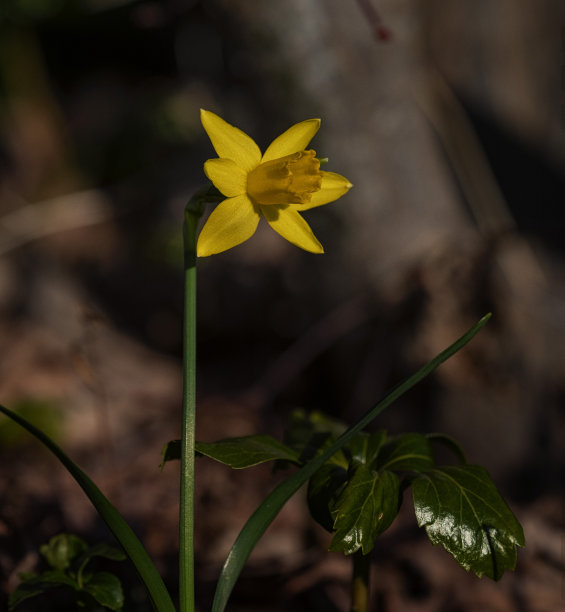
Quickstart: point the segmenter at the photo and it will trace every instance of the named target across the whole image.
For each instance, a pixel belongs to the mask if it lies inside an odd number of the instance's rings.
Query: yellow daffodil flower
[[[213,211],[204,226],[198,238],[197,256],[207,256],[225,251],[245,241],[253,235],[262,215],[272,228],[291,243],[309,252],[323,253],[323,248],[300,213],[306,210],[332,202],[346,193],[353,186],[346,178],[336,173],[321,171],[315,151],[305,149],[320,127],[320,119],[310,119],[294,125],[273,141],[263,155],[253,139],[212,112],[201,109],[201,121],[219,158],[206,160],[203,171],[213,184],[226,198]]]

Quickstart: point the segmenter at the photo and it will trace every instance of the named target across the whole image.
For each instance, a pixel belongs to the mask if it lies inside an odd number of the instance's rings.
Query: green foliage
[[[459,338],[411,376],[395,387],[370,409],[353,425],[349,427],[331,444],[305,464],[294,474],[282,482],[269,494],[244,525],[232,547],[224,565],[217,585],[212,606],[212,612],[223,612],[226,608],[229,596],[254,546],[289,498],[304,484],[309,481],[316,472],[337,453],[349,443],[381,413],[463,347],[478,333],[492,316],[488,314]],[[323,431],[318,434],[323,436]]]
[[[367,554],[373,549],[375,539],[389,527],[396,516],[400,505],[399,488],[399,479],[393,472],[386,470],[377,472],[363,464],[359,464],[352,469],[347,482],[341,493],[332,505],[331,513],[334,519],[334,526],[335,534],[330,544],[330,551],[352,554],[361,549],[363,554]]]
[[[40,546],[40,552],[51,567],[57,570],[66,570],[70,565],[72,560],[82,553],[87,550],[88,546],[81,538],[71,534],[62,534],[53,537],[47,544]]]
[[[145,549],[131,528],[121,515],[89,477],[62,450],[52,439],[21,416],[0,404],[0,412],[25,429],[56,457],[72,476],[83,490],[118,541],[126,554],[133,564],[145,586],[155,608],[161,612],[174,612],[175,608],[167,588]]]
[[[67,588],[73,595],[76,605],[86,610],[97,610],[99,605],[118,612],[123,608],[124,599],[121,583],[115,575],[104,571],[96,572],[89,567],[94,558],[99,557],[119,561],[126,559],[126,555],[119,549],[107,544],[97,544],[91,547],[77,536],[70,534],[59,534],[40,547],[40,551],[50,569],[38,574],[22,574],[20,577],[22,581],[10,596],[9,605],[10,610],[15,609],[21,602],[54,589]]]
[[[287,461],[295,463],[299,463],[299,455],[297,451],[291,449],[274,438],[267,435],[254,435],[242,437],[225,439],[210,443],[197,442],[195,446],[197,455],[206,456],[231,467],[235,469],[241,469],[250,467],[270,461],[277,460]],[[166,444],[162,452],[162,466],[168,461],[180,459],[180,440],[175,440]]]
[[[507,569],[514,569],[516,561],[516,547],[525,545],[521,526],[497,490],[485,469],[479,466],[466,464],[464,453],[453,439],[439,434],[408,433],[397,436],[388,436],[384,430],[372,433],[358,432],[320,467],[309,479],[307,496],[310,513],[317,522],[333,534],[329,550],[350,555],[360,551],[365,555],[371,551],[377,537],[389,527],[396,517],[402,502],[402,492],[412,485],[415,512],[419,526],[424,527],[432,545],[440,544],[465,568],[498,581]],[[319,413],[310,415],[297,411],[293,416],[285,437],[286,444],[279,443],[267,436],[250,436],[206,444],[204,455],[232,467],[247,467],[270,460],[283,459],[303,464],[322,453],[333,444],[346,426]],[[441,444],[451,450],[462,465],[438,466],[434,454],[434,444]],[[202,444],[196,446],[202,453]]]
[[[452,452],[461,464],[467,463],[466,455],[460,445],[451,437],[445,434],[439,433],[432,433],[425,435],[431,443],[443,447]]]
[[[409,470],[416,471],[424,470],[433,466],[434,462],[431,446],[429,441],[425,436],[418,433],[407,433],[402,435],[393,437],[387,440],[377,456],[374,463],[375,467],[381,470],[387,469],[397,471]]]
[[[440,467],[423,472],[412,483],[414,506],[419,526],[424,527],[433,545],[440,544],[467,570],[471,569],[479,576],[486,575],[492,579],[499,580],[507,569],[514,569],[516,562],[516,546],[523,546],[525,542],[522,527],[500,495],[484,467],[474,465]]]

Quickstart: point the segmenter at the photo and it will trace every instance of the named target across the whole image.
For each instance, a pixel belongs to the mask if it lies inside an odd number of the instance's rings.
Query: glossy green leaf
[[[196,442],[195,448],[198,455],[205,456],[236,469],[243,469],[271,461],[279,460],[299,463],[299,453],[295,450],[268,435],[251,435],[249,436],[223,439],[215,442]],[[168,461],[180,459],[180,440],[173,440],[166,444],[162,451],[162,466]]]
[[[50,539],[48,543],[41,546],[40,551],[45,558],[48,564],[53,568],[59,570],[63,570],[69,567],[73,559],[85,551],[88,547],[85,541],[73,534],[58,534]]]
[[[442,433],[430,433],[425,435],[431,442],[443,446],[453,453],[458,460],[462,464],[466,464],[467,460],[466,456],[462,448],[457,441],[450,436]]]
[[[371,434],[361,432],[356,435],[339,451],[322,466],[309,480],[307,497],[309,510],[313,518],[330,533],[334,530],[334,518],[333,513],[336,504],[348,480],[348,474],[351,463],[358,464],[370,465],[374,462],[377,455],[386,438],[386,433],[383,429]]]
[[[517,555],[516,548],[525,544],[522,527],[499,493],[486,470],[479,465],[466,465],[437,468],[421,474],[412,483],[415,512],[419,526],[424,527],[433,545],[441,544],[466,570],[473,570],[479,577],[485,575],[498,581],[507,569],[514,569]]]
[[[361,549],[363,554],[368,554],[372,549],[377,536],[388,528],[398,513],[400,502],[400,480],[394,473],[387,470],[376,472],[360,463],[356,468],[353,475],[341,492],[334,511],[335,521],[334,526],[335,534],[329,546],[330,551],[352,554]]]
[[[57,457],[81,487],[116,538],[135,567],[148,591],[155,608],[159,612],[175,612],[175,607],[161,577],[140,541],[120,514],[93,482],[51,439],[24,419],[19,415],[0,405],[0,411],[19,424],[36,438]]]
[[[346,444],[344,448],[344,452],[349,460],[370,465],[374,464],[377,457],[381,449],[387,438],[386,431],[380,430],[370,434],[365,432],[361,432],[354,436],[351,441]]]
[[[91,574],[88,578],[85,573],[88,563],[95,557],[100,557],[116,561],[121,561],[126,559],[127,557],[122,550],[114,546],[104,543],[98,543],[89,548],[78,558],[76,560],[74,564],[78,569],[77,574],[77,580],[80,582],[86,582],[91,579]]]
[[[385,430],[379,430],[370,434],[367,443],[364,456],[362,461],[368,466],[373,466],[376,464],[377,458],[381,450],[387,439],[387,434]]]
[[[348,429],[328,448],[275,488],[256,510],[244,526],[231,549],[222,570],[217,586],[211,612],[223,612],[235,583],[255,545],[289,498],[328,460],[390,405],[467,344],[482,328],[492,316],[488,314],[451,345],[440,353],[414,374],[395,388]]]
[[[238,438],[231,438],[209,443],[196,442],[196,452],[236,469],[246,468],[270,461],[281,460],[298,463],[300,455],[294,450],[269,435],[252,435]]]
[[[38,575],[27,575],[17,587],[10,595],[9,600],[9,609],[12,610],[24,601],[30,598],[34,597],[54,588],[65,586],[75,590],[79,589],[77,583],[61,570],[51,570]]]
[[[307,500],[310,513],[314,519],[329,532],[333,532],[334,519],[332,515],[332,511],[339,496],[348,479],[348,470],[340,465],[327,461],[310,479],[308,485]]]
[[[114,575],[108,572],[97,572],[92,576],[88,582],[83,585],[83,590],[88,593],[101,605],[115,611],[121,610],[124,604],[124,596],[121,584],[118,578]]]
[[[419,471],[431,468],[434,464],[432,452],[430,443],[426,436],[416,433],[407,433],[391,439],[384,444],[380,452],[376,463],[379,470],[385,469],[396,471]]]

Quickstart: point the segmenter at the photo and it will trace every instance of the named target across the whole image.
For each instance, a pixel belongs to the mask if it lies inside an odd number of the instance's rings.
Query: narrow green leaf
[[[225,439],[210,443],[196,442],[196,452],[236,469],[248,468],[268,461],[281,460],[299,463],[299,453],[269,435],[252,435],[243,437]]]
[[[412,483],[415,512],[419,526],[424,527],[433,545],[441,544],[467,570],[473,570],[479,577],[484,574],[495,580],[499,580],[506,570],[515,568],[517,554],[516,547],[525,545],[522,527],[499,493],[486,470],[480,466],[467,464],[460,466],[450,466],[434,469],[420,475]]]
[[[254,546],[286,502],[319,468],[339,450],[357,433],[361,431],[384,410],[415,385],[431,373],[440,365],[464,346],[478,333],[491,317],[489,313],[456,341],[413,375],[390,392],[386,397],[370,410],[354,425],[348,429],[326,450],[304,466],[289,478],[278,485],[257,509],[244,526],[231,549],[222,570],[217,586],[213,603],[212,612],[224,612],[229,596],[242,569]]]
[[[56,456],[77,482],[91,501],[101,517],[106,523],[134,565],[148,591],[154,606],[160,612],[174,612],[175,608],[168,592],[157,570],[140,541],[126,522],[116,509],[108,500],[89,477],[47,436],[17,414],[0,405],[0,411],[20,425],[34,436]]]
[[[124,596],[120,580],[114,575],[108,572],[96,572],[84,586],[82,590],[88,593],[100,604],[112,610],[117,611],[121,610],[124,604]]]
[[[431,468],[434,464],[430,443],[426,436],[416,433],[407,433],[393,438],[386,442],[379,453],[377,460],[377,465],[378,469],[386,469],[396,471],[410,470],[413,471],[419,471]]]
[[[58,439],[61,435],[63,430],[62,423],[62,412],[52,403],[46,400],[25,398],[25,399],[14,402],[12,409],[18,414],[29,421],[36,423],[36,426],[54,439]],[[0,446],[5,450],[12,449],[17,452],[18,448],[26,434],[17,424],[9,420],[2,420],[0,423]],[[3,2],[0,0],[0,7]]]
[[[48,543],[40,546],[40,552],[45,558],[48,564],[53,568],[59,570],[63,570],[69,567],[72,560],[88,548],[86,542],[77,536],[72,534],[58,534],[50,539]]]
[[[336,532],[330,544],[329,550],[335,552],[342,552],[348,555],[352,554],[361,549],[364,555],[368,554],[373,548],[377,536],[388,528],[398,513],[400,502],[399,496],[400,488],[399,478],[392,472],[387,470],[376,472],[360,463],[356,468],[353,475],[341,493],[334,512],[335,518],[334,528]]]

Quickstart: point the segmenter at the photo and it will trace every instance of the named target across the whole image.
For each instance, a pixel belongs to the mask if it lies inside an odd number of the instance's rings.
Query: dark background
[[[490,310],[494,318],[471,345],[377,419],[388,431],[444,431],[460,440],[472,461],[486,466],[525,527],[528,547],[520,553],[517,572],[496,585],[466,574],[445,553],[430,546],[416,528],[408,506],[375,549],[374,586],[378,610],[556,610],[563,605],[563,479],[565,303],[564,284],[565,5],[557,0],[442,1],[391,0],[374,4],[390,37],[381,41],[364,2],[336,0],[234,1],[0,0],[0,401],[41,425],[85,468],[136,528],[173,589],[176,579],[177,465],[158,471],[161,445],[179,435],[182,292],[181,220],[184,203],[205,181],[201,164],[215,154],[199,122],[199,108],[212,110],[250,134],[262,148],[287,127],[310,116],[323,118],[312,147],[355,186],[346,197],[305,215],[327,252],[313,257],[287,243],[262,223],[254,238],[229,252],[199,261],[199,440],[263,432],[279,437],[293,408],[320,410],[351,423],[390,388],[434,356]],[[64,529],[92,541],[111,538],[69,476],[26,435],[0,420],[0,610],[21,573],[37,567],[39,545]],[[329,539],[306,518],[301,495],[290,502],[256,551],[233,597],[233,610],[347,610],[348,561],[324,551]],[[237,474],[202,461],[198,466],[198,573],[200,610],[208,609],[218,571],[241,525],[274,483],[268,467]],[[124,570],[131,609],[144,609],[135,578]]]

